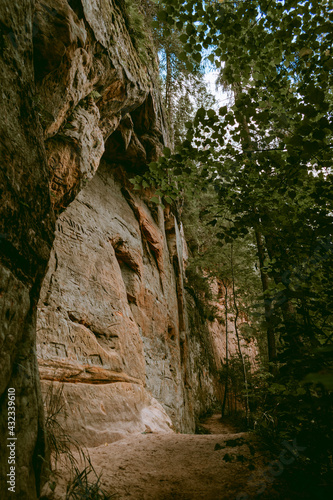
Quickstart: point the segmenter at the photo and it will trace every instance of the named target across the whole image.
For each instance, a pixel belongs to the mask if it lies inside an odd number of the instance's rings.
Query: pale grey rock
[[[169,252],[162,221],[156,223],[144,202],[137,196],[128,192],[124,197],[122,183],[116,179],[109,164],[102,163],[95,177],[58,219],[53,255],[43,286],[39,306],[38,335],[38,353],[41,360],[40,371],[42,379],[52,380],[52,365],[54,369],[54,380],[59,382],[60,370],[64,373],[62,381],[68,380],[67,371],[71,370],[74,381],[82,378],[81,372],[90,364],[104,370],[106,380],[109,372],[109,385],[103,379],[103,390],[94,386],[100,397],[111,398],[114,390],[114,371],[137,379],[137,383],[146,394],[145,418],[157,421],[153,413],[149,418],[152,397],[159,401],[169,414],[176,428],[184,430],[193,430],[194,417],[184,405],[186,401],[181,363],[179,329],[178,299],[175,274]],[[109,428],[111,439],[122,427],[126,407],[130,415],[140,414],[141,410],[130,408],[130,403],[122,395],[124,408],[121,414],[115,409],[115,416],[111,408],[104,417],[104,425]],[[86,423],[91,437],[94,429],[98,436],[100,421],[93,418]],[[91,405],[89,394],[83,392],[80,401],[83,411]],[[71,396],[72,408],[76,407],[75,398],[76,385],[71,384],[67,390],[74,392]],[[159,426],[163,427],[169,418],[162,411]],[[71,432],[82,438],[83,430],[71,428]],[[138,429],[133,416],[133,433]],[[95,371],[90,377],[90,382],[97,376]],[[75,379],[74,366],[78,371]]]
[[[156,98],[152,107],[160,113],[160,107],[152,80],[153,70],[143,66],[136,54],[125,27],[119,9],[115,9],[112,2],[103,2],[101,9],[113,10],[115,24],[119,29],[109,41],[112,51],[98,42],[88,21],[78,8],[76,13],[66,0],[20,1],[2,0],[0,7],[0,83],[0,133],[1,137],[0,154],[1,161],[0,184],[2,199],[0,210],[0,332],[2,371],[0,378],[1,396],[0,421],[0,436],[3,444],[7,436],[7,387],[15,387],[17,396],[16,424],[18,431],[16,496],[20,498],[36,499],[43,479],[42,466],[47,464],[43,419],[43,412],[36,358],[35,337],[36,333],[35,316],[40,287],[50,255],[55,225],[54,207],[59,214],[74,199],[86,180],[90,179],[96,170],[103,151],[103,142],[117,129],[122,117],[142,104],[151,92]],[[74,359],[67,367],[62,365],[56,374],[61,378],[69,377],[80,361],[86,366],[80,377],[95,382],[109,377],[118,378],[128,384],[144,375],[144,362],[134,362],[135,353],[142,348],[142,340],[132,324],[129,305],[122,321],[122,329],[133,328],[133,340],[127,333],[119,353],[114,353],[108,343],[108,352],[102,346],[99,353],[93,336],[88,349],[78,341],[77,351],[67,351]],[[48,340],[51,329],[57,340],[46,356],[44,368],[48,374],[54,369],[54,355],[62,354],[62,332],[69,332],[58,310],[51,318],[48,312],[42,310],[40,318]],[[5,480],[8,469],[6,449],[1,448],[0,461],[0,482],[2,497],[6,499],[9,494]],[[90,330],[83,322],[85,318],[72,316],[73,329],[79,339]],[[95,105],[89,96],[94,89],[102,96]],[[129,56],[124,63],[117,55],[120,46]],[[99,369],[99,358],[105,355],[106,369]],[[122,370],[125,364],[135,376],[128,375]],[[85,350],[91,351],[93,357],[86,360]],[[83,311],[75,304],[69,304],[74,311]],[[49,266],[56,265],[55,252]],[[96,275],[103,276],[99,269],[96,261]],[[121,294],[128,299],[125,285]],[[154,123],[164,122],[164,118],[158,118]],[[100,325],[95,317],[96,332]],[[112,338],[113,330],[105,332]],[[54,280],[55,288],[62,285]],[[98,283],[90,284],[98,289]],[[130,354],[125,356],[127,348]]]
[[[164,146],[169,144],[166,122],[156,84],[156,54],[143,64],[126,29],[121,11],[114,0],[71,2],[65,0],[3,1],[0,7],[1,49],[0,80],[1,186],[4,196],[0,209],[0,304],[1,386],[0,437],[4,443],[7,435],[6,387],[15,387],[17,396],[17,494],[19,498],[36,499],[44,479],[43,465],[48,464],[36,352],[36,306],[40,294],[37,326],[39,367],[44,394],[50,385],[63,386],[65,412],[61,417],[66,430],[83,445],[94,446],[119,439],[133,432],[194,432],[196,417],[217,398],[214,371],[218,359],[224,359],[217,323],[211,332],[198,317],[184,291],[184,267],[186,263],[186,245],[174,214],[150,203],[151,189],[135,195],[128,180],[160,156]],[[6,493],[7,456],[0,450],[0,487]],[[54,228],[57,236],[52,248]],[[48,269],[40,291],[48,262]]]

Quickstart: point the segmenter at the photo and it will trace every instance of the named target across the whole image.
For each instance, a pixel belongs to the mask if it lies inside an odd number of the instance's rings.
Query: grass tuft
[[[66,415],[66,413],[63,390],[65,385],[60,385],[50,384],[44,399],[44,404],[46,416],[45,423],[47,441],[50,454],[49,487],[52,492],[55,490],[58,465],[60,463],[69,471],[71,479],[67,486],[66,496],[65,500],[108,500],[115,497],[116,494],[108,495],[103,491],[101,484],[101,474],[98,476],[92,464],[88,451],[81,448],[79,443],[67,433],[61,423]]]

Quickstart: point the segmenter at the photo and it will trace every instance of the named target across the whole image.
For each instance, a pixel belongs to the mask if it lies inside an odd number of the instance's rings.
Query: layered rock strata
[[[47,464],[42,401],[36,351],[36,315],[38,299],[37,346],[40,373],[44,392],[51,387],[61,395],[64,404],[63,423],[65,429],[83,445],[92,446],[114,441],[132,432],[170,432],[174,429],[193,433],[196,417],[217,397],[213,370],[216,359],[223,358],[219,341],[214,352],[209,332],[193,311],[190,322],[184,287],[183,261],[185,248],[180,225],[168,207],[165,211],[149,203],[149,193],[134,194],[129,179],[146,168],[147,163],[157,159],[168,140],[156,80],[157,59],[148,37],[138,52],[126,26],[129,21],[123,14],[124,2],[112,0],[2,0],[0,7],[0,83],[0,156],[1,160],[0,251],[0,437],[3,444],[8,436],[8,388],[14,388],[16,396],[16,472],[15,493],[18,498],[37,499],[43,480],[43,465]],[[8,470],[8,451],[2,443],[0,459],[0,488],[3,498],[11,498],[6,481]]]
[[[43,434],[43,414],[35,347],[36,325],[36,309],[41,281],[45,271],[52,245],[55,220],[49,193],[49,177],[42,128],[34,105],[35,87],[33,61],[33,2],[26,0],[16,2],[4,0],[0,6],[0,189],[0,355],[0,489],[2,498],[35,498],[39,490],[42,461],[37,457],[45,455],[45,446]],[[8,491],[9,455],[10,450],[7,446],[9,436],[15,439],[13,449],[15,457],[15,492]],[[15,414],[9,415],[8,389],[15,389]]]
[[[194,415],[189,407],[183,374],[186,370],[182,356],[182,348],[187,332],[181,329],[176,277],[173,262],[169,252],[162,208],[158,209],[154,219],[147,205],[137,196],[124,187],[124,176],[103,160],[94,178],[59,218],[48,272],[44,281],[39,305],[38,322],[38,350],[42,380],[63,383],[63,393],[67,406],[67,426],[80,442],[91,447],[122,437],[127,432],[170,430],[171,420],[176,428],[191,431],[194,427]],[[158,408],[159,419],[154,417]]]
[[[142,152],[141,168],[157,152],[157,144],[163,144],[163,118],[154,85],[154,67],[157,63],[148,43],[144,62],[140,59],[127,30],[121,10],[113,0],[100,1],[81,0],[29,0],[15,1],[4,0],[0,6],[0,79],[1,83],[0,102],[1,211],[0,218],[0,297],[1,367],[0,432],[1,436],[0,479],[3,498],[10,498],[6,481],[8,470],[8,451],[4,445],[8,434],[8,388],[14,388],[16,396],[16,472],[15,493],[18,498],[34,499],[39,494],[42,468],[46,454],[43,426],[43,413],[36,355],[36,308],[42,282],[52,247],[56,218],[95,174],[103,154],[108,137],[117,129],[130,150],[140,148]],[[153,109],[150,140],[146,142],[145,131],[140,131],[142,142],[133,132],[128,114],[139,108],[144,102],[148,104],[138,111],[144,119],[147,107]],[[95,375],[99,380],[105,376],[105,372]],[[121,383],[129,384],[128,379],[121,378]],[[131,381],[139,377],[129,375]]]

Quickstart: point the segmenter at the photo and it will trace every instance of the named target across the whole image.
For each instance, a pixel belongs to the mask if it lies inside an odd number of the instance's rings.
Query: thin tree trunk
[[[241,347],[240,343],[240,339],[237,322],[238,321],[239,311],[236,298],[235,287],[234,273],[233,258],[233,245],[231,245],[231,261],[232,281],[233,299],[235,311],[235,317],[234,322],[235,330],[237,341],[239,353],[242,365],[244,385],[245,389],[246,416],[247,424],[249,423],[249,400],[248,385],[246,369],[245,361],[243,353]]]
[[[273,325],[273,319],[271,301],[268,297],[264,297],[264,302],[265,316],[267,332],[268,358],[270,364],[269,369],[272,373],[276,373],[276,365],[272,364],[276,362],[277,354],[276,347],[276,343]],[[258,227],[255,227],[255,232],[258,254],[259,259],[260,273],[263,292],[264,294],[268,290],[269,284],[268,276],[264,271],[265,251],[261,233]],[[252,142],[247,120],[245,115],[242,115],[242,123],[246,136],[242,142],[244,149],[252,149],[254,145]],[[232,87],[236,98],[239,96],[242,90],[239,84],[233,84]],[[253,207],[253,212],[256,213],[255,207]]]
[[[265,296],[264,300],[265,316],[267,332],[268,355],[268,359],[270,363],[275,363],[277,358],[276,343],[273,325],[272,324],[273,317],[271,303],[271,299]],[[264,245],[262,240],[262,236],[258,228],[256,228],[255,233],[257,246],[262,287],[264,294],[268,290],[269,286],[269,281],[267,273],[264,272],[264,264],[265,256]],[[270,370],[275,372],[274,368],[270,364]]]
[[[168,123],[169,127],[170,139],[172,146],[174,145],[174,134],[173,129],[172,110],[173,106],[172,97],[172,73],[171,56],[171,52],[168,50],[166,50],[166,77],[165,96],[165,100],[167,115]]]
[[[222,406],[221,417],[224,418],[227,398],[228,393],[229,371],[229,359],[228,338],[228,290],[227,286],[223,283],[223,284],[225,288],[225,317],[226,345],[226,356],[225,360],[226,372],[225,387],[223,401]]]

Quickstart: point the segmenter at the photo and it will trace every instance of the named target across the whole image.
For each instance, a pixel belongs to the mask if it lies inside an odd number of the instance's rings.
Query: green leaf
[[[311,55],[313,52],[311,48],[307,48],[306,47],[302,48],[299,52],[299,56],[300,58],[304,57],[308,55]]]
[[[186,62],[188,61],[188,54],[185,52],[181,52],[178,57],[181,61]]]
[[[273,383],[268,389],[268,391],[274,394],[277,394],[282,393],[286,390],[286,386],[277,383]]]
[[[187,24],[186,28],[186,32],[189,36],[195,33],[195,31],[196,31],[194,26],[193,25],[189,23],[190,24]]]
[[[168,20],[168,15],[166,11],[162,10],[160,10],[157,14],[157,16],[158,20],[163,22]]]
[[[220,107],[219,110],[219,115],[222,116],[226,115],[228,111],[228,110],[227,106],[222,106],[224,107]]]
[[[205,117],[206,113],[206,112],[205,108],[202,107],[197,110],[196,117],[201,118],[201,119]]]
[[[197,52],[193,54],[193,58],[196,62],[200,63],[202,59],[202,57],[200,53],[198,52]]]
[[[157,168],[159,164],[156,162],[151,162],[149,165],[150,168],[153,169]]]
[[[163,150],[163,155],[167,158],[169,158],[171,154],[171,152],[170,148],[166,147]]]

